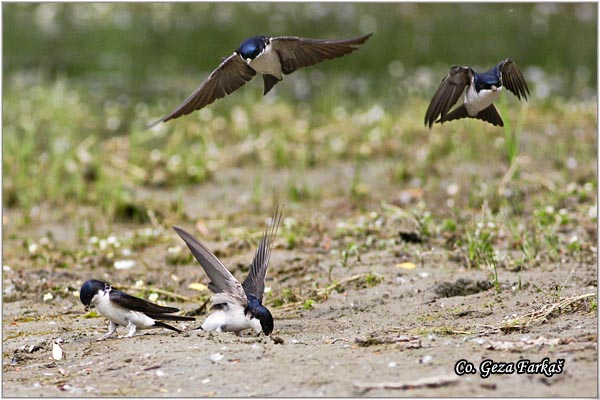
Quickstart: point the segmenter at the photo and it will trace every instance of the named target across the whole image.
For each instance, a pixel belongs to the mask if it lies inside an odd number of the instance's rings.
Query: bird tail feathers
[[[264,87],[264,91],[263,95],[266,95],[272,88],[275,84],[279,82],[279,79],[271,75],[265,74],[263,75]]]
[[[445,116],[442,115],[440,119],[435,122],[440,122],[440,123],[457,119],[465,118],[470,117],[467,112],[465,105],[463,104]]]
[[[182,333],[182,331],[170,325],[164,323],[160,321],[155,321],[154,326],[161,327],[175,331],[179,333]]]
[[[435,122],[440,123],[463,118],[474,118],[482,120],[490,123],[495,126],[504,126],[503,121],[493,104],[487,108],[481,111],[475,116],[471,117],[468,113],[464,104],[445,116],[443,116]]]
[[[489,107],[479,112],[475,118],[488,122],[496,126],[500,126],[500,127],[504,126],[503,121],[499,114],[494,105],[490,105]]]
[[[150,313],[146,312],[145,314],[151,318],[158,320],[180,321],[193,321],[197,318],[192,317],[177,315],[162,314],[154,313]]]

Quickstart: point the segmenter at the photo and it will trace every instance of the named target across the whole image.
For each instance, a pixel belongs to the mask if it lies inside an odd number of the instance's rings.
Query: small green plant
[[[300,202],[309,199],[314,196],[308,186],[303,183],[289,182],[287,187],[288,195],[289,199],[295,202]]]
[[[312,309],[315,302],[313,299],[307,299],[303,304],[303,308],[307,310]]]
[[[486,231],[467,232],[466,231],[467,245],[467,250],[468,258],[471,267],[473,266],[486,265],[488,261],[493,259],[494,255],[494,251],[490,241],[491,233]]]
[[[497,293],[501,293],[501,288],[500,283],[498,278],[497,265],[497,264],[493,256],[491,257],[493,258],[486,260],[486,264],[488,269],[489,277],[490,275],[490,280],[494,286],[495,289]]]
[[[193,258],[190,252],[185,249],[180,245],[176,245],[167,249],[167,253],[166,260],[167,265],[185,265],[193,262]]]
[[[364,279],[365,279],[365,283],[367,287],[371,287],[375,286],[383,281],[383,276],[377,274],[371,273],[367,275],[366,275]]]
[[[486,266],[491,281],[498,293],[502,290],[498,279],[497,262],[494,249],[491,243],[492,236],[491,232],[482,228],[478,228],[475,232],[466,231],[467,243],[467,253],[470,266]]]
[[[362,160],[359,160],[355,165],[350,191],[350,197],[356,204],[360,205],[364,205],[369,196],[369,187],[362,181],[361,172],[362,164]]]
[[[418,223],[419,234],[421,238],[430,237],[432,234],[433,219],[431,214],[429,211],[425,211],[421,213],[412,213],[416,219]]]
[[[456,232],[457,228],[457,224],[456,220],[448,218],[447,218],[442,222],[441,229],[442,231],[452,233]]]
[[[263,189],[262,181],[260,175],[257,175],[254,180],[252,190],[252,203],[258,206],[260,205],[263,199],[264,193],[264,187]]]
[[[271,303],[274,307],[279,307],[285,304],[293,303],[299,300],[298,296],[295,294],[291,288],[283,288],[279,294],[273,296]]]
[[[357,262],[360,262],[360,256],[358,248],[358,245],[355,243],[350,243],[347,248],[346,250],[342,250],[341,255],[340,265],[344,268],[348,266],[348,263],[349,257],[355,255],[356,257]]]
[[[295,232],[291,231],[286,231],[288,232],[283,232],[283,234],[285,238],[287,244],[286,247],[290,250],[295,248],[297,244],[297,238]]]
[[[500,114],[504,116],[504,152],[508,163],[511,167],[516,160],[519,154],[520,138],[525,115],[524,116],[525,107],[522,107],[515,127],[513,128],[511,119],[508,117],[510,114],[508,109],[506,96],[501,96],[498,106],[500,110]]]

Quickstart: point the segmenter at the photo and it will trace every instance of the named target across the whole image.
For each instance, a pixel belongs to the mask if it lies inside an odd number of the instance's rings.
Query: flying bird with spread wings
[[[152,123],[150,127],[162,122],[166,122],[200,109],[229,94],[238,89],[252,79],[257,73],[262,74],[264,85],[264,96],[268,93],[276,83],[282,80],[284,74],[290,74],[301,68],[346,55],[354,51],[370,37],[373,33],[359,37],[342,40],[315,39],[287,36],[272,37],[268,36],[255,36],[244,40],[238,48],[228,57],[223,59],[220,64],[180,106],[166,116]]]
[[[490,123],[495,126],[503,126],[504,123],[493,103],[497,100],[504,86],[520,100],[522,96],[526,101],[529,89],[522,73],[511,58],[507,58],[485,72],[479,73],[467,66],[456,66],[451,68],[449,73],[442,81],[431,101],[425,115],[425,123],[430,129],[435,122],[441,123],[462,118],[476,118]],[[464,91],[464,103],[451,112],[448,112],[460,98]]]

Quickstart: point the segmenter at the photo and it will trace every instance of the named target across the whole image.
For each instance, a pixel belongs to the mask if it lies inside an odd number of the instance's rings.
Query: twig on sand
[[[528,313],[510,320],[499,323],[493,328],[505,331],[519,330],[527,327],[535,323],[546,321],[548,317],[549,317],[556,312],[560,313],[564,309],[578,302],[597,295],[596,293],[588,293],[585,294],[564,298],[557,302],[552,304],[546,304],[539,309]]]
[[[376,275],[379,277],[381,276],[377,274],[367,273],[360,273],[362,274],[357,274],[350,277],[334,283],[324,288],[318,289],[316,294],[320,296],[328,294],[331,290],[335,289],[338,287],[346,284],[360,279],[369,275]]]
[[[457,376],[447,375],[442,375],[440,376],[426,377],[418,379],[412,381],[396,382],[366,383],[354,382],[353,385],[362,392],[374,389],[398,389],[403,390],[420,388],[425,387],[434,388],[452,385],[457,383],[459,379]]]
[[[345,285],[349,283],[371,275],[381,278],[381,275],[374,273],[360,273],[352,276],[333,283],[326,287],[322,288],[316,290],[316,297],[320,297],[328,295],[331,291],[341,286]],[[302,300],[295,302],[285,304],[276,308],[276,310],[281,311],[292,310],[305,304],[310,298],[302,298]]]

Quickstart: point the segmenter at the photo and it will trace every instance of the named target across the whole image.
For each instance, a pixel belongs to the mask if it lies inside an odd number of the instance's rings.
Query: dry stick
[[[361,273],[363,274],[358,274],[342,280],[338,282],[334,283],[330,285],[325,288],[322,288],[317,290],[317,294],[320,295],[326,294],[332,290],[338,287],[343,285],[357,280],[363,277],[370,275],[370,273]]]
[[[517,329],[529,326],[532,323],[540,320],[551,314],[555,311],[569,306],[577,302],[590,297],[596,296],[596,293],[589,293],[563,299],[555,304],[549,304],[542,306],[539,310],[533,311],[508,321],[499,323],[495,325],[488,325],[478,324],[477,326],[482,329],[478,332],[466,331],[454,329],[447,330],[447,333],[454,334],[463,334],[467,335],[472,334],[479,334],[508,329]],[[387,332],[395,332],[399,333],[407,330],[399,327],[391,327],[385,330]],[[563,284],[569,279],[568,277]]]
[[[556,185],[549,179],[540,174],[536,173],[529,173],[526,171],[524,171],[523,176],[523,178],[539,184],[544,187],[548,190],[552,192],[556,192]]]
[[[510,181],[511,181],[519,166],[526,167],[521,156],[517,156],[511,164],[509,168],[501,180],[500,185],[499,183],[497,194],[502,195],[506,187]],[[540,185],[553,192],[556,191],[556,185],[550,180],[540,174],[530,173],[524,170],[523,173],[523,177],[530,180],[540,184]]]
[[[570,297],[553,304],[546,304],[539,309],[523,315],[508,321],[497,324],[496,329],[515,329],[527,327],[532,323],[542,320],[557,310],[567,307],[574,303],[587,298],[598,295],[595,293],[588,293],[586,294]]]
[[[566,285],[566,284],[573,274],[575,270],[573,267],[570,272],[568,276],[565,280],[565,281],[560,284],[559,287],[559,294]]]
[[[373,389],[412,389],[424,387],[429,387],[433,388],[451,385],[457,383],[459,379],[457,376],[445,375],[440,376],[436,376],[417,379],[413,381],[397,382],[366,383],[354,382],[354,386],[360,390],[365,391]]]
[[[342,280],[338,282],[332,284],[324,288],[317,289],[317,295],[321,296],[340,286],[357,280],[363,277],[370,275],[370,273],[361,273],[363,274],[358,274]],[[294,308],[305,303],[306,299],[305,300],[286,304],[281,306],[276,309],[282,311]]]
[[[451,335],[471,335],[480,333],[481,332],[476,332],[457,329],[450,327],[432,327],[431,330],[432,333],[439,333]],[[407,331],[407,328],[397,327],[391,327],[384,330],[384,332],[389,333],[403,333]]]
[[[510,166],[509,168],[501,180],[500,185],[499,183],[497,192],[500,196],[504,193],[506,185],[511,181],[513,177],[516,172],[518,167],[521,163],[520,158],[517,156],[513,161]]]

